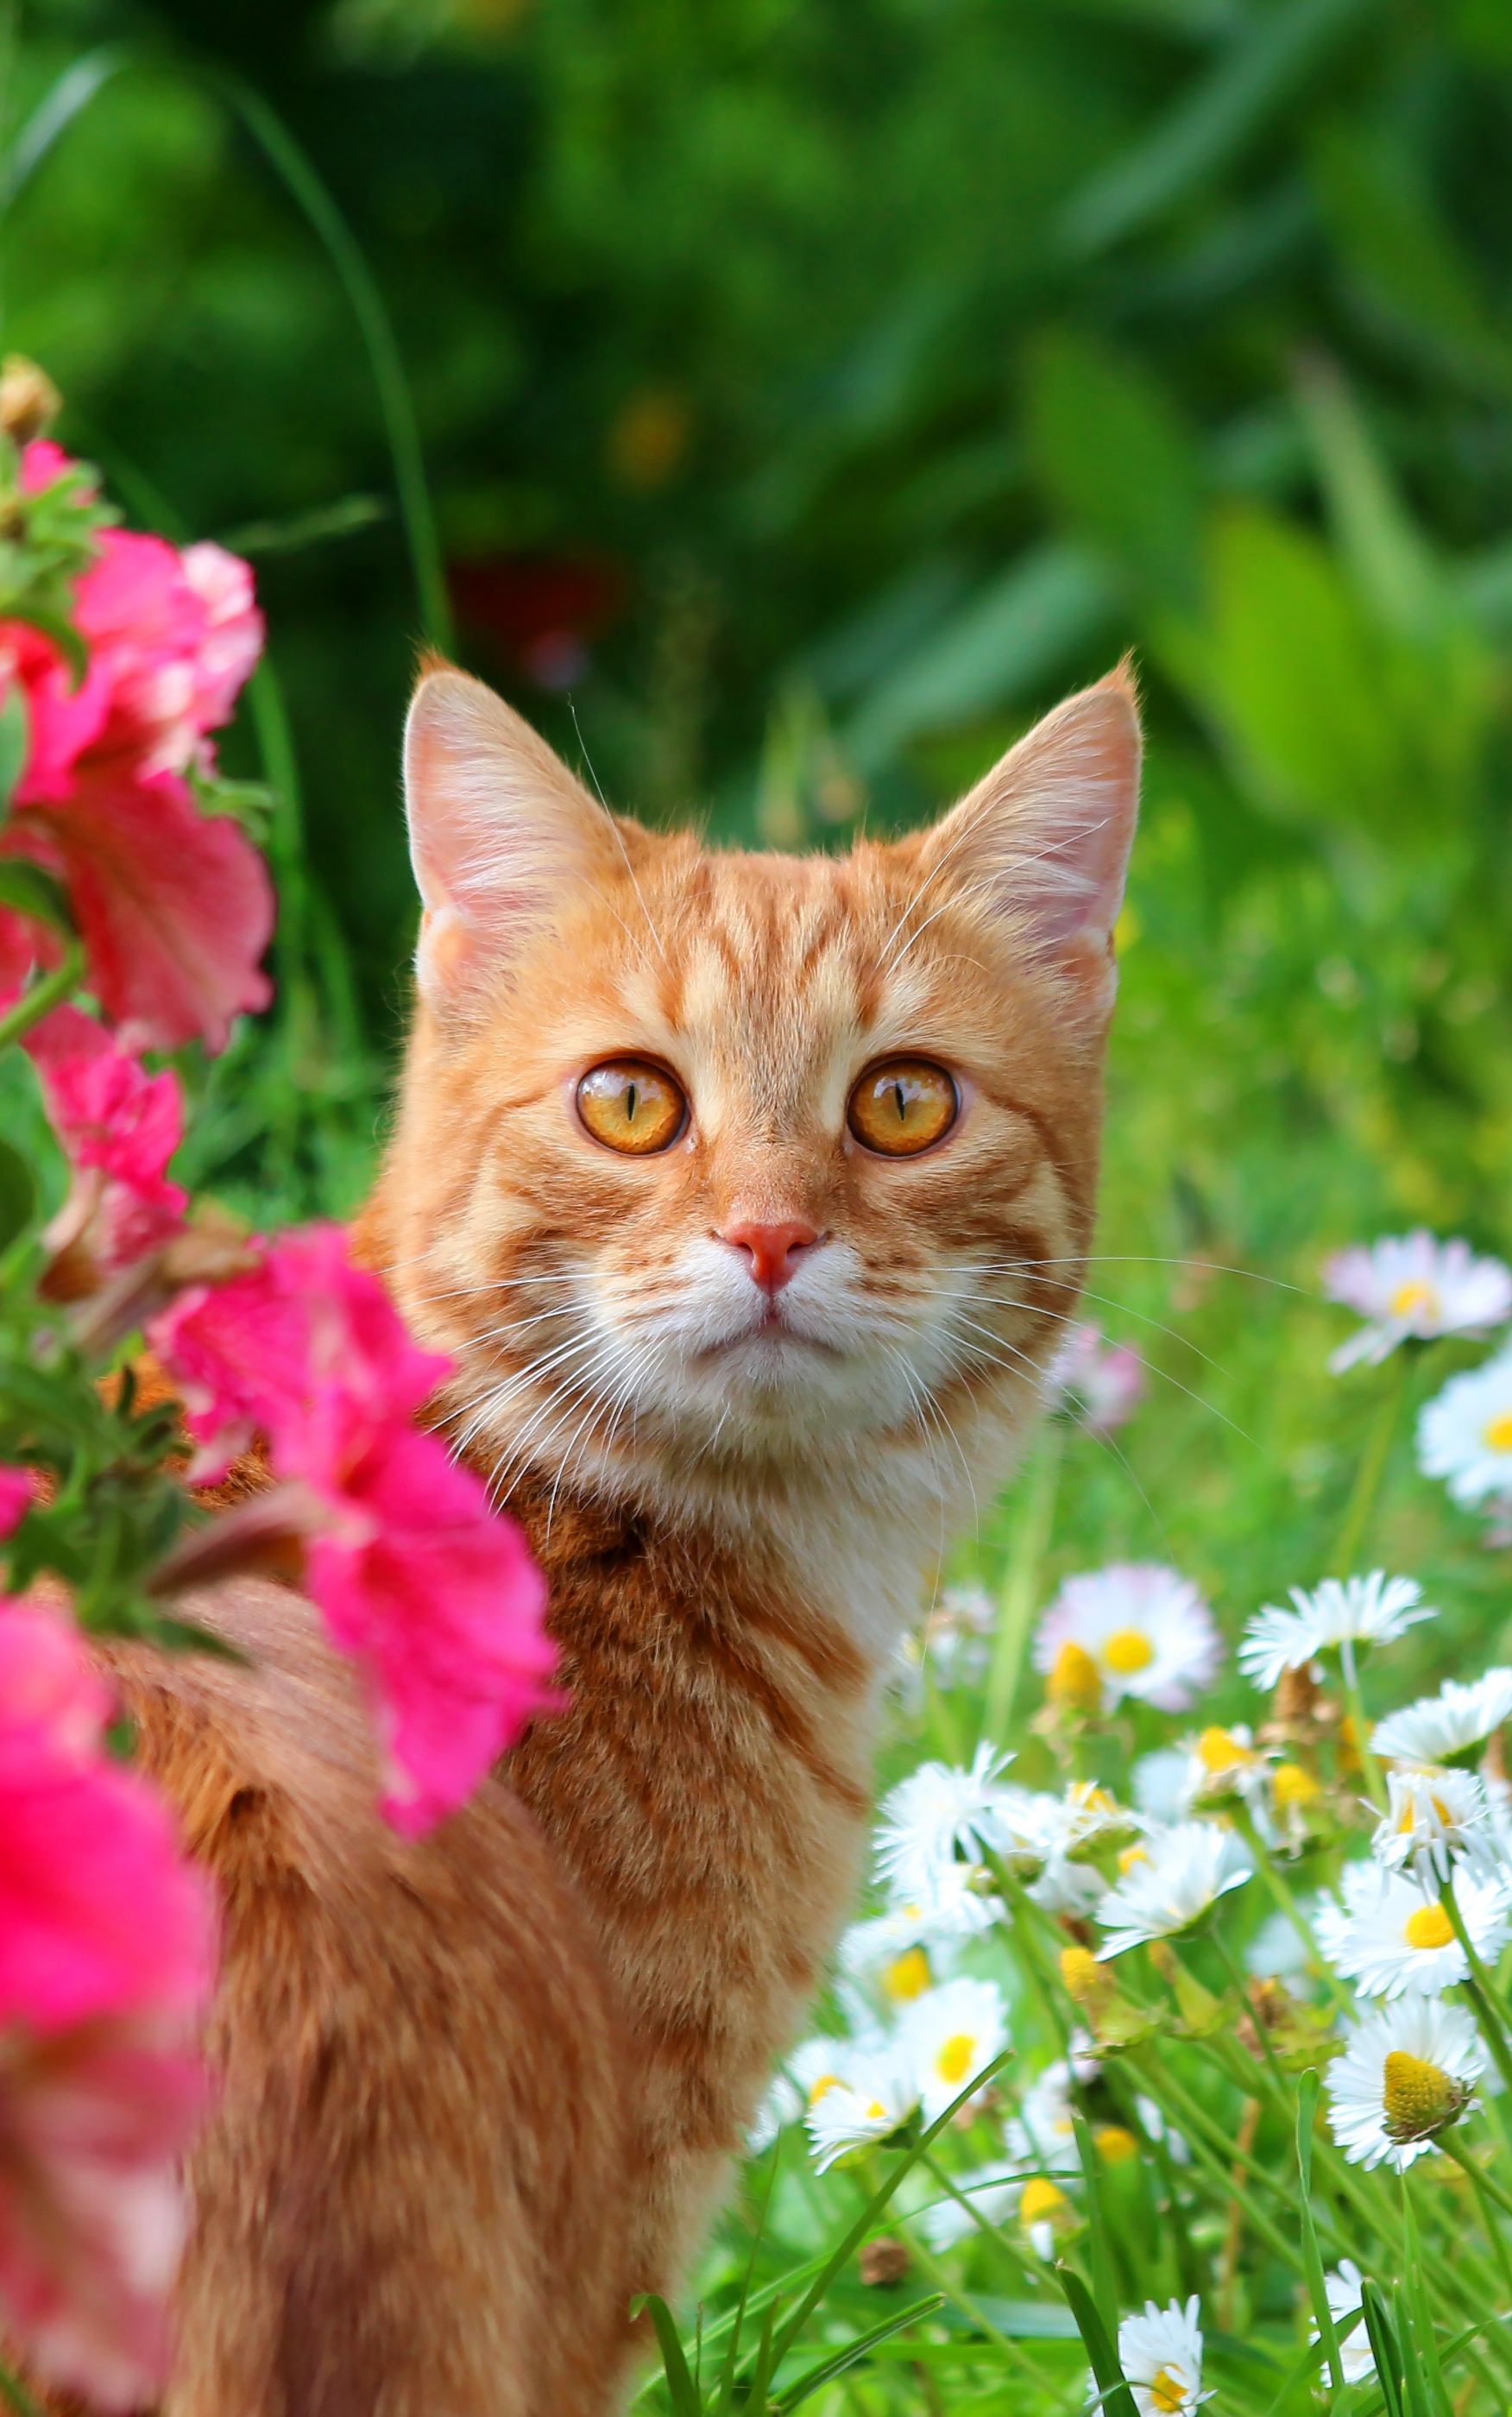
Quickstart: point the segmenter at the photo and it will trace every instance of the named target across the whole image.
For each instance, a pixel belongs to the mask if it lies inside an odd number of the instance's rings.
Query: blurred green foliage
[[[413,557],[402,393],[381,355],[386,309],[408,379],[464,659],[496,681],[621,803],[654,817],[701,812],[719,837],[826,846],[935,811],[1061,692],[1134,646],[1148,696],[1152,759],[1125,944],[1104,1237],[1121,1299],[1169,1324],[1193,1258],[1311,1284],[1325,1242],[1417,1219],[1505,1248],[1512,1065],[1507,1001],[1512,532],[1512,20],[1496,0],[33,0],[11,23],[4,342],[41,358],[69,398],[60,434],[104,464],[131,515],[247,548],[270,616],[272,666],[226,746],[232,770],[270,780],[283,897],[280,1009],[213,1072],[189,1172],[273,1217],[352,1203],[365,1179],[404,997],[413,904],[397,807],[396,742],[415,644],[446,617]]]

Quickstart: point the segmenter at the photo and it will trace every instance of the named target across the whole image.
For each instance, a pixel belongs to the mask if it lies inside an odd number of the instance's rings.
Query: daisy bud
[[[1069,1638],[1061,1644],[1047,1679],[1047,1696],[1051,1705],[1061,1710],[1093,1717],[1102,1708],[1102,1680],[1093,1657],[1077,1642]]]
[[[1119,2166],[1137,2160],[1140,2153],[1140,2144],[1135,2135],[1124,2126],[1111,2124],[1099,2127],[1094,2136],[1094,2144],[1101,2159],[1110,2166]]]
[[[1322,1793],[1320,1781],[1300,1765],[1293,1762],[1284,1762],[1278,1765],[1272,1774],[1272,1790],[1278,1809],[1284,1812],[1302,1807],[1314,1801]]]
[[[0,429],[17,446],[24,446],[45,434],[62,408],[62,397],[53,382],[38,365],[20,354],[9,354],[0,363]]]
[[[1086,1949],[1077,1945],[1068,1945],[1061,1951],[1060,1963],[1062,1977],[1069,1994],[1077,2003],[1095,2011],[1111,1998],[1116,1986],[1112,1973]]]

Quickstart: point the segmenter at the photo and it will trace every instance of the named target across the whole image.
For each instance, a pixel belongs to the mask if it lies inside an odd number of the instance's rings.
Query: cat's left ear
[[[1069,980],[1075,998],[1095,1018],[1110,1011],[1116,985],[1111,933],[1121,908],[1138,808],[1142,741],[1133,677],[1126,661],[1099,682],[1067,699],[1030,731],[923,840],[918,860],[932,889],[945,884],[981,898],[1034,960],[1054,964]]]

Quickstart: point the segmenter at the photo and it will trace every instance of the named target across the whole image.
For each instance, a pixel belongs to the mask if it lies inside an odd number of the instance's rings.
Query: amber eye
[[[959,1096],[955,1083],[945,1070],[928,1061],[908,1056],[884,1060],[867,1071],[852,1093],[847,1118],[852,1134],[868,1148],[892,1157],[918,1154],[941,1138],[951,1127],[959,1114]]]
[[[629,1155],[647,1155],[666,1148],[678,1137],[687,1117],[687,1101],[680,1087],[663,1069],[646,1060],[629,1057],[611,1060],[591,1070],[579,1083],[576,1097],[580,1117],[592,1136],[608,1148]]]

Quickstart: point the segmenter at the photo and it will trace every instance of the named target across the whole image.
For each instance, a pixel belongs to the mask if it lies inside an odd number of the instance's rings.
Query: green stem
[[[85,970],[83,945],[75,938],[67,944],[64,955],[58,965],[31,985],[0,1019],[0,1051],[18,1041],[77,988]]]
[[[1483,2220],[1512,2302],[1512,2265],[1502,2228],[1493,2219],[1492,2207],[1499,2207],[1504,2214],[1512,2215],[1512,2197],[1483,2169],[1451,2131],[1447,2131],[1439,2136],[1436,2146],[1463,2170],[1471,2181],[1483,2203]]]
[[[1301,2274],[1304,2271],[1301,2256],[1235,2178],[1232,2167],[1236,2164],[1266,2183],[1296,2212],[1295,2195],[1231,2143],[1222,2144],[1233,2162],[1228,2165],[1203,2136],[1207,2125],[1189,2101],[1183,2105],[1184,2095],[1154,2060],[1140,2066],[1144,2085],[1169,2121],[1180,2127],[1195,2163],[1203,2167],[1224,2200],[1237,2205],[1255,2237],[1263,2240],[1279,2258]]]
[[[917,2232],[906,2219],[899,2223],[917,2261],[930,2280],[989,2340],[1009,2364],[1017,2368],[1038,2391],[1043,2385],[1043,2374],[1027,2354],[993,2325],[981,2307],[950,2278],[919,2238]]]
[[[1323,1959],[1308,1923],[1272,1854],[1263,1847],[1247,1806],[1240,1799],[1230,1807],[1232,1823],[1250,1848],[1262,1880],[1307,1951],[1308,1969],[1321,1976],[1341,2013],[1353,2014],[1353,2000]]]
[[[1469,1937],[1451,1877],[1441,1890],[1440,1905],[1449,1920],[1466,1959],[1470,1979],[1465,1985],[1504,2082],[1512,2088],[1512,2042],[1508,2042],[1508,2013],[1485,1965]]]
[[[1342,1689],[1353,1733],[1353,1746],[1361,1766],[1371,1802],[1383,1813],[1387,1809],[1388,1796],[1379,1765],[1369,1746],[1369,1725],[1367,1720],[1359,1689],[1353,1640],[1345,1637],[1339,1645]]]
[[[1041,1567],[1051,1541],[1064,1446],[1064,1423],[1051,1420],[1026,1477],[1024,1497],[1003,1588],[983,1717],[982,1735],[997,1746],[1006,1742],[1031,1622],[1039,1588]]]
[[[454,644],[453,625],[412,397],[395,335],[378,284],[339,206],[304,150],[256,89],[231,71],[197,59],[189,70],[235,111],[285,182],[325,248],[344,288],[366,349],[385,424],[425,633],[439,650],[449,653]]]
[[[39,2405],[8,2365],[0,2364],[0,2392],[18,2413],[18,2417],[44,2417]]]
[[[1399,1345],[1391,1356],[1390,1368],[1370,1429],[1334,1550],[1334,1562],[1341,1579],[1348,1576],[1368,1526],[1409,1376],[1406,1349]]]

